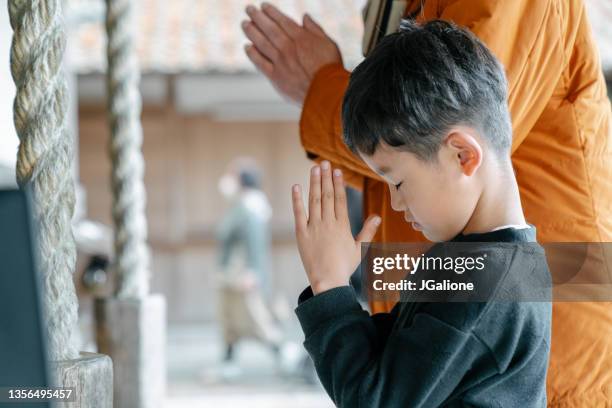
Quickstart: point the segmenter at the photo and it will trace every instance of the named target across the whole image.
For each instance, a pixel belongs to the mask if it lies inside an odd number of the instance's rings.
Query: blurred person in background
[[[273,212],[268,200],[261,188],[261,173],[255,161],[248,158],[239,158],[230,163],[226,172],[219,180],[219,190],[230,204],[217,229],[217,237],[220,247],[219,265],[222,272],[220,279],[220,318],[225,346],[222,377],[234,377],[240,374],[240,368],[235,362],[235,347],[237,342],[244,338],[254,338],[264,343],[278,356],[282,335],[281,331],[269,306],[271,301],[270,264],[270,244],[269,221]]]

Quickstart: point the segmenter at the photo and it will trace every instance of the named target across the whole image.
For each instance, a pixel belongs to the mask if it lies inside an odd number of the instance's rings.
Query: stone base
[[[165,399],[166,383],[166,303],[163,295],[149,295],[141,299],[96,298],[95,308],[98,350],[112,357],[114,372],[114,408],[152,408],[162,407]]]
[[[79,358],[71,360],[56,361],[50,363],[51,375],[56,386],[67,387],[74,387],[75,402],[56,403],[53,407],[64,408],[113,408],[113,371],[111,359],[105,355],[85,352],[81,352]]]

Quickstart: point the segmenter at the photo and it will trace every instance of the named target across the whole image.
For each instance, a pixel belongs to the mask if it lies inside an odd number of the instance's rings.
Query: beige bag
[[[219,298],[219,317],[225,343],[233,343],[245,338],[253,338],[269,344],[280,346],[283,338],[283,334],[267,305],[258,286],[255,274],[247,268],[243,261],[235,260],[229,264],[225,271],[217,275],[217,283]]]

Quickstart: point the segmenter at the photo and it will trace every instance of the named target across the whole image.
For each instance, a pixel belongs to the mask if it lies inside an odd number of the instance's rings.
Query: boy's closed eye
[[[399,183],[394,185],[394,187],[397,189],[395,190],[399,190],[399,189],[403,183],[403,182],[404,181],[400,182]]]

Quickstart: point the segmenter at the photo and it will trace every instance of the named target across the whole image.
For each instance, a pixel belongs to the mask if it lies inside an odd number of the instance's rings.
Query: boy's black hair
[[[507,84],[503,68],[486,46],[472,33],[446,21],[436,20],[420,25],[411,20],[403,20],[398,32],[385,37],[362,63],[358,65],[352,73],[342,106],[344,141],[353,152],[373,155],[381,140],[387,144],[413,153],[422,160],[434,160],[447,131],[454,125],[467,125],[480,131],[491,147],[503,157],[509,158],[512,130],[507,104]]]

